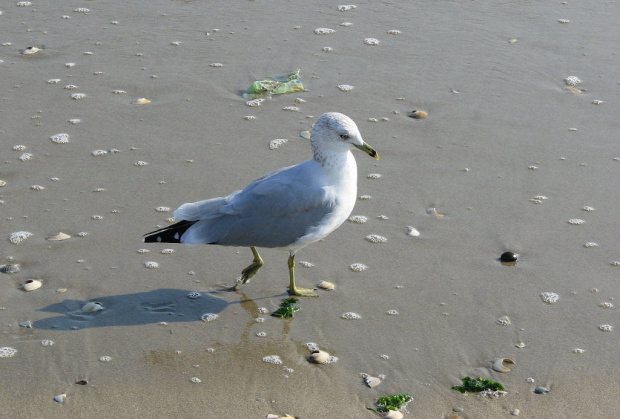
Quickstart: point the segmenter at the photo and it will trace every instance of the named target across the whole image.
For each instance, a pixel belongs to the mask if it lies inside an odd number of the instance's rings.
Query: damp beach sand
[[[593,6],[579,2],[362,2],[346,5],[316,1],[292,2],[104,1],[3,2],[0,17],[0,153],[0,417],[109,417],[264,418],[270,414],[308,418],[372,418],[374,403],[385,395],[411,394],[405,417],[526,418],[613,417],[620,411],[618,374],[620,267],[617,179],[619,175],[618,122],[620,46],[615,41],[620,5],[612,2]],[[248,248],[141,243],[141,234],[172,224],[172,211],[182,204],[230,193],[271,170],[301,162],[312,155],[305,133],[320,115],[331,110],[349,115],[382,158],[378,161],[357,156],[359,198],[350,219],[329,236],[297,253],[297,283],[304,287],[331,284],[317,289],[318,298],[300,298],[293,319],[271,317],[287,295],[286,252],[260,249],[265,266],[236,292],[223,292],[253,258]],[[298,69],[306,91],[274,96],[249,107],[241,93],[257,79]],[[483,396],[451,390],[466,377],[490,379],[502,383],[507,393]],[[338,362],[308,362],[314,349]],[[516,260],[500,261],[504,252],[514,252]],[[424,111],[425,118],[410,118],[412,111]]]

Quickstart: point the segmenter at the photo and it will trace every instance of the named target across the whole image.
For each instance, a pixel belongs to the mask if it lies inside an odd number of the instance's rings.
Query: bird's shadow
[[[32,323],[34,328],[49,330],[70,330],[110,326],[130,326],[165,322],[169,323],[199,321],[204,313],[220,313],[230,304],[235,304],[240,302],[230,303],[214,295],[219,292],[200,293],[197,297],[187,290],[175,289],[158,289],[153,291],[129,294],[97,297],[86,301],[68,299],[37,310],[43,312],[60,313],[61,315],[38,320]],[[98,302],[104,309],[99,311],[87,312],[82,308],[89,302]]]

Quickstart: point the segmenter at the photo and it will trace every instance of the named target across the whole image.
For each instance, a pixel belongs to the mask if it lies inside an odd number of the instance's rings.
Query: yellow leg
[[[242,271],[242,275],[236,284],[232,288],[232,290],[236,290],[240,284],[244,284],[250,280],[258,271],[264,264],[263,260],[257,251],[255,247],[250,247],[251,250],[254,256],[254,259],[252,263]]]
[[[304,288],[300,288],[296,287],[295,282],[294,268],[295,264],[294,259],[295,254],[291,254],[288,260],[288,264],[290,279],[290,283],[288,291],[289,295],[309,297],[317,297],[313,289]]]

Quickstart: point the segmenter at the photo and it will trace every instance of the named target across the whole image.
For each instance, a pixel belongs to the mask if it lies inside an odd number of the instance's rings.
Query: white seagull
[[[294,260],[297,251],[327,236],[337,228],[350,216],[357,198],[357,167],[355,159],[350,150],[354,146],[378,160],[378,153],[364,142],[356,125],[350,118],[340,113],[330,112],[321,116],[313,126],[311,137],[313,158],[296,165],[279,169],[269,173],[230,195],[181,205],[174,213],[174,217],[180,221],[170,226],[145,234],[143,242],[182,243],[189,245],[212,244],[216,245],[250,247],[254,257],[253,262],[244,269],[233,290],[253,277],[264,263],[256,247],[281,249],[289,252],[288,264],[290,281],[288,293],[295,296],[317,296],[312,289],[298,288],[295,283]]]

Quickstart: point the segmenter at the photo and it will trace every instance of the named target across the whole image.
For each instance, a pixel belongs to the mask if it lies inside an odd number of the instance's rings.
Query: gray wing
[[[188,229],[182,237],[182,243],[193,244],[207,243],[231,246],[286,247],[307,233],[309,229],[318,225],[335,208],[335,197],[330,188],[320,181],[321,176],[316,172],[314,162],[310,161],[275,171],[253,182],[240,191],[235,192],[225,198],[225,202],[214,211],[213,205],[215,200],[203,201],[199,203],[211,209],[202,213],[201,220]],[[182,206],[175,213],[191,212],[187,211],[180,211],[186,206]],[[202,212],[193,208],[194,216]]]

